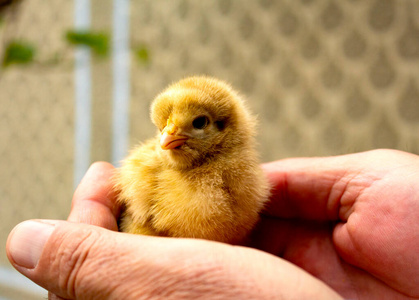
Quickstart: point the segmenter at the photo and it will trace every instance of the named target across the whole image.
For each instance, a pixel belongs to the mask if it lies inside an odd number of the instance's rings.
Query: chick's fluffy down
[[[162,236],[200,238],[236,244],[243,242],[255,225],[259,218],[259,213],[268,197],[268,185],[262,171],[259,167],[254,138],[255,130],[255,119],[250,114],[239,95],[226,83],[213,78],[203,77],[190,77],[173,84],[156,97],[151,106],[151,119],[159,130],[156,137],[135,148],[123,162],[115,177],[115,188],[118,193],[118,200],[124,205],[125,209],[120,221],[120,230],[131,233]]]

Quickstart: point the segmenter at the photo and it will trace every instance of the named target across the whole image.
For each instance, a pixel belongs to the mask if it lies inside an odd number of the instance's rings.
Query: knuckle
[[[54,271],[53,278],[58,286],[58,289],[66,294],[71,298],[75,298],[78,284],[85,273],[90,273],[89,269],[91,268],[89,261],[87,259],[94,245],[98,238],[97,232],[85,229],[81,229],[76,231],[63,232],[54,246],[56,250],[55,254],[52,258],[52,268]]]

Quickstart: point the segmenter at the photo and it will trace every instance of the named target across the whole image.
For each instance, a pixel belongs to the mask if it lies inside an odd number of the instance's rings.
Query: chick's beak
[[[163,129],[160,141],[161,148],[164,150],[168,150],[176,148],[184,144],[188,137],[182,135],[176,134],[177,128],[174,124],[171,124],[169,120],[167,126]]]
[[[176,148],[184,144],[188,137],[180,135],[173,135],[166,133],[168,132],[163,132],[161,136],[160,143],[162,149],[164,150],[168,150]]]

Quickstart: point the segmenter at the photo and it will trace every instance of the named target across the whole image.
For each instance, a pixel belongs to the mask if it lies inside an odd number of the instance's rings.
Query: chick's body
[[[118,200],[126,206],[120,224],[121,231],[133,233],[164,236],[201,238],[235,244],[243,242],[258,220],[260,211],[268,196],[268,184],[259,166],[254,144],[255,120],[249,113],[238,94],[225,83],[216,79],[205,77],[189,77],[170,86],[153,100],[151,111],[152,120],[159,130],[157,137],[134,149],[123,162],[115,177],[115,187],[118,192]]]

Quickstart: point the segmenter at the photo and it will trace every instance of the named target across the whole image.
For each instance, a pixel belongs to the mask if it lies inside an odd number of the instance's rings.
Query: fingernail
[[[37,221],[30,220],[21,223],[14,228],[9,237],[9,248],[8,246],[9,253],[14,263],[25,268],[32,269],[36,267],[43,250],[44,246],[54,229],[54,225]]]

